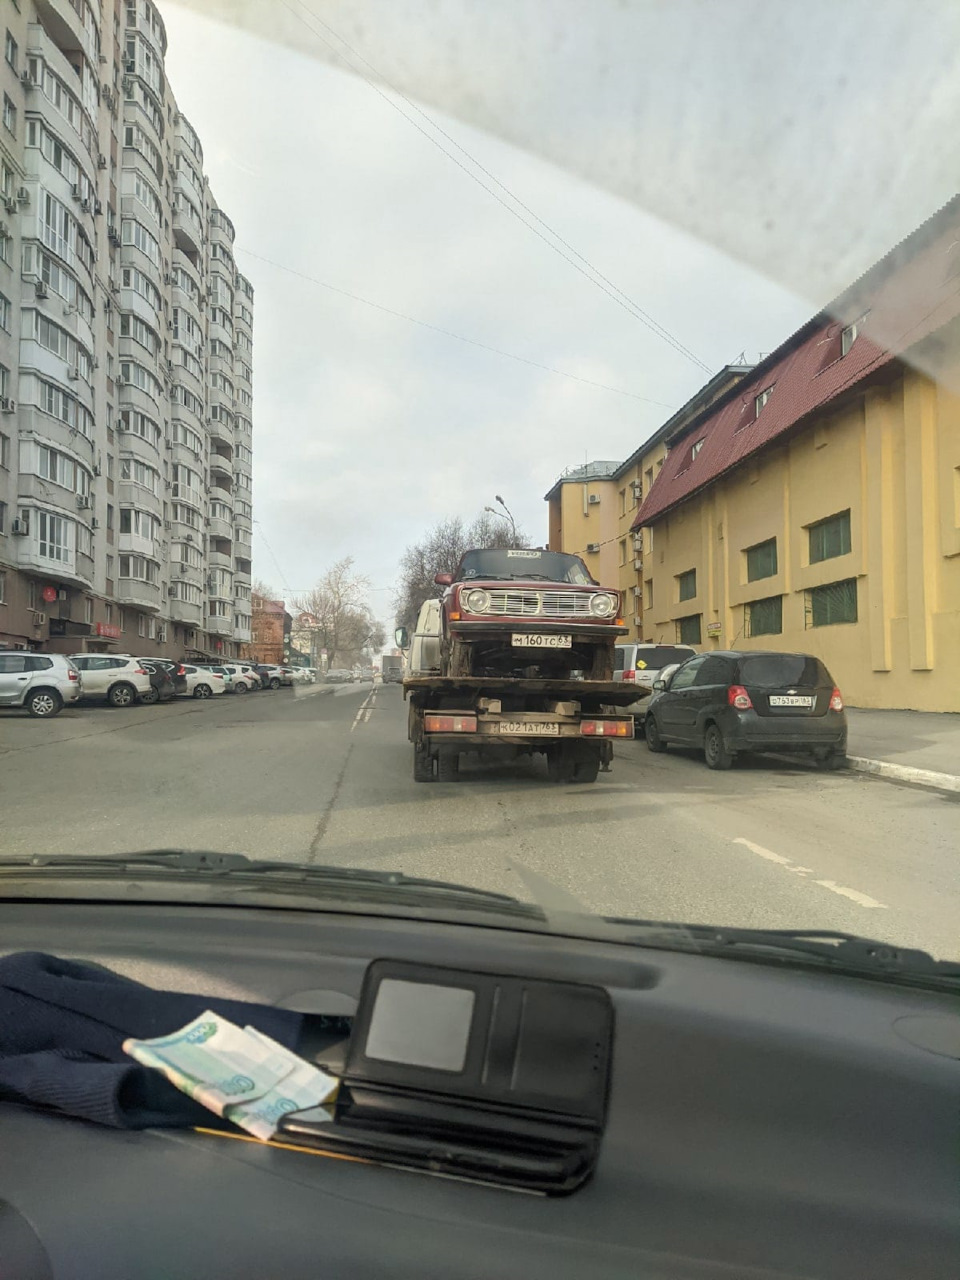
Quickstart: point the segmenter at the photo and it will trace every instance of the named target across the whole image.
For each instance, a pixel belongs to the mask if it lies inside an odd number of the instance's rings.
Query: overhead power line
[[[619,388],[558,369],[435,325],[328,283],[295,268],[290,267],[240,246],[236,246],[235,251],[250,258],[302,279],[331,292],[355,301],[398,319],[500,356],[561,377],[673,411],[675,406]]]
[[[286,0],[279,1],[371,88],[427,139],[503,207],[588,280],[675,350],[707,373],[712,372],[709,366],[627,295],[487,169],[413,101],[394,85],[302,0],[296,0],[298,10]],[[535,221],[530,221],[466,165],[384,91],[379,84],[350,62],[298,9],[303,10],[347,49],[354,59],[366,67],[412,110],[428,123],[432,129],[445,138],[481,172]],[[553,239],[549,239],[534,223],[539,224]]]

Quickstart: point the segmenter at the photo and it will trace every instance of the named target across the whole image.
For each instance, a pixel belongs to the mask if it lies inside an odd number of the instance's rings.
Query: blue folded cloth
[[[122,1044],[129,1037],[147,1039],[172,1033],[209,1008],[240,1026],[250,1025],[289,1048],[296,1049],[303,1022],[303,1014],[253,1003],[153,989],[97,966],[41,953],[23,952],[0,958],[0,1099],[47,1108],[64,1114],[119,1128],[214,1126],[218,1118],[171,1085],[161,1074],[134,1062],[123,1053]]]

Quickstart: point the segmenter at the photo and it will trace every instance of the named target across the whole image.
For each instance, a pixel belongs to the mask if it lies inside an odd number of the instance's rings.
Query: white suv
[[[88,654],[71,655],[71,660],[81,673],[83,698],[104,698],[112,707],[126,707],[134,705],[144,693],[149,695],[151,688],[150,675],[140,664],[139,660],[128,655],[102,654]]]
[[[47,718],[57,715],[66,703],[77,703],[81,695],[81,682],[78,670],[70,659],[61,654],[40,654],[23,651],[0,652],[0,706],[25,708],[31,716]]]

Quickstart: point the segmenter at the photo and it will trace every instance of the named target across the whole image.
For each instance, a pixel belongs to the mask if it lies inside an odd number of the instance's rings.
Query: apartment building
[[[167,43],[163,20],[151,0],[21,0],[3,5],[0,138],[0,646],[52,651],[134,651],[180,656],[233,657],[251,637],[253,288],[234,265],[234,226],[209,189],[200,138],[178,108],[163,67]]]

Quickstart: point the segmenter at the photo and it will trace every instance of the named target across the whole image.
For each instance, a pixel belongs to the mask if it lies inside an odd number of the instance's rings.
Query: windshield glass
[[[535,550],[478,550],[468,552],[464,557],[455,576],[458,580],[485,579],[506,579],[539,580],[581,585],[593,584],[593,580],[580,559],[571,555],[549,551]]]
[[[101,855],[172,847],[388,876],[344,907],[390,914],[422,893],[389,872],[518,898],[557,933],[602,931],[607,917],[774,929],[837,929],[960,959],[960,678],[960,194],[960,4],[950,0],[759,4],[756,0],[482,0],[23,0],[5,5],[0,200],[0,892],[4,857]],[[64,866],[37,868],[49,885],[71,887]],[[331,909],[318,879],[303,910]],[[667,690],[658,673],[693,661]]]

